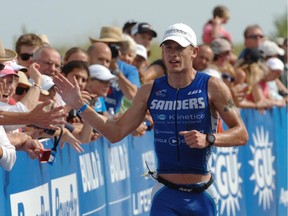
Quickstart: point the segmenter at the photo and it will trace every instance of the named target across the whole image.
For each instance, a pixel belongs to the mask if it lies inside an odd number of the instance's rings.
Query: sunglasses
[[[258,39],[261,39],[265,37],[262,35],[249,35],[251,36],[246,36],[246,38],[256,39],[260,38]]]
[[[23,95],[23,93],[28,91],[29,89],[30,88],[17,87],[15,91],[15,94],[18,95]]]
[[[25,53],[24,53],[20,54],[20,56],[21,60],[26,61],[30,59],[32,56],[33,58],[33,54]]]
[[[222,79],[226,80],[230,82],[234,82],[235,80],[236,79],[228,74],[224,73],[222,75]]]
[[[5,67],[5,65],[4,64],[0,64],[0,71],[4,69]]]

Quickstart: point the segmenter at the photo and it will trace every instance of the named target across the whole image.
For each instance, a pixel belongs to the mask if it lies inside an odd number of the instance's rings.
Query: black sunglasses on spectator
[[[29,89],[30,88],[16,87],[15,94],[18,95],[23,95],[23,93],[28,91]]]
[[[5,67],[5,65],[4,64],[0,64],[0,71],[4,69]]]
[[[246,36],[246,38],[257,39],[259,38],[260,39],[264,38],[264,35],[248,35],[250,36]]]
[[[33,55],[34,54],[25,53],[24,53],[20,54],[20,56],[21,60],[26,61],[30,59]]]
[[[224,79],[230,82],[234,82],[235,80],[236,79],[228,74],[224,73],[222,75],[222,79]]]

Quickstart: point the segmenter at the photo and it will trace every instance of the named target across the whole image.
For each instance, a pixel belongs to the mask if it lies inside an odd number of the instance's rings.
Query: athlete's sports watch
[[[215,142],[216,138],[214,134],[211,133],[206,135],[206,139],[209,144],[209,146],[213,146]]]

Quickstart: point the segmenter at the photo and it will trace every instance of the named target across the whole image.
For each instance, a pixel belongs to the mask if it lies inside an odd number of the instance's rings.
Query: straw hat
[[[38,35],[44,44],[49,45],[50,45],[49,39],[48,39],[47,35],[43,34],[40,34]]]
[[[5,49],[3,46],[1,40],[0,43],[0,61],[7,61],[15,59],[17,57],[17,53],[12,50],[8,49]]]
[[[29,80],[28,78],[24,72],[20,71],[17,72],[19,73],[17,73],[19,77],[18,81],[18,85],[24,85],[28,87],[32,87],[33,80],[30,78]],[[49,92],[46,90],[42,88],[42,87],[41,85],[42,90],[41,88],[40,93],[42,93],[44,95],[49,95]],[[42,82],[44,81],[45,83],[45,81],[42,77]]]
[[[126,41],[122,38],[122,29],[117,27],[109,27],[105,26],[101,28],[101,30],[99,39],[94,39],[96,38],[89,37],[91,43],[98,42],[103,42],[110,43],[108,42],[121,43]]]
[[[21,71],[19,71],[18,74],[19,77],[18,82],[18,86],[20,84],[24,85],[28,87],[31,87],[32,85],[28,80],[28,79],[25,73]]]

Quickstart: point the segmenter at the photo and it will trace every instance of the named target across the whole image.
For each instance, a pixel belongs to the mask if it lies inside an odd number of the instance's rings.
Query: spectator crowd
[[[33,159],[37,158],[42,162],[53,160],[51,156],[53,149],[44,149],[41,138],[54,138],[59,142],[61,149],[70,144],[78,153],[84,152],[81,145],[97,139],[102,135],[80,117],[79,112],[66,105],[56,90],[53,80],[54,76],[61,73],[71,82],[77,81],[81,91],[82,97],[95,111],[110,118],[119,118],[131,105],[139,87],[166,74],[166,68],[160,56],[156,61],[150,62],[149,57],[153,51],[151,45],[157,36],[157,32],[149,22],[130,20],[123,24],[122,28],[114,26],[103,26],[98,37],[87,38],[91,43],[88,48],[73,46],[67,50],[63,56],[49,41],[47,36],[30,33],[19,35],[15,44],[15,50],[7,49],[0,41],[0,166],[10,172],[16,160],[16,151],[25,151]],[[230,12],[227,7],[220,5],[214,8],[211,18],[203,26],[202,42],[199,46],[199,52],[192,65],[198,73],[205,73],[223,80],[230,90],[236,105],[239,109],[248,108],[255,108],[262,113],[275,106],[280,107],[286,106],[288,101],[287,76],[287,38],[280,40],[273,38],[268,38],[259,24],[249,24],[243,31],[244,48],[238,56],[234,51],[233,36],[225,30],[225,24],[229,21]],[[153,121],[148,111],[142,124],[131,134],[135,136],[145,135],[146,130],[153,129]],[[49,152],[48,157],[45,157],[45,152]]]

